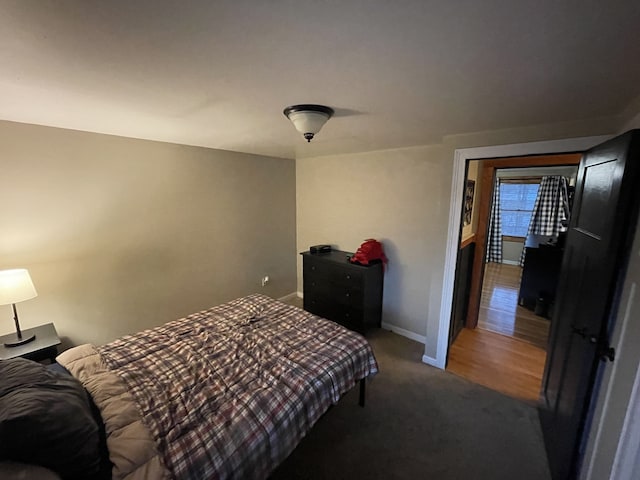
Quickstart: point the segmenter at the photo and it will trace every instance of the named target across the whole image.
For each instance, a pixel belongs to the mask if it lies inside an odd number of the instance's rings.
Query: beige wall
[[[61,337],[74,344],[85,342],[103,343],[126,333],[157,325],[236,297],[257,291],[278,297],[295,291],[295,161],[6,122],[0,122],[0,159],[2,183],[0,190],[0,268],[27,267],[40,296],[17,305],[24,328],[53,321]],[[10,306],[0,306],[0,332],[12,331]],[[261,288],[260,278],[268,273],[272,284]]]
[[[640,94],[628,105],[624,112],[621,116],[622,120],[619,131],[622,133],[632,129],[640,129]]]
[[[503,252],[502,256],[503,260],[503,263],[514,264],[519,264],[524,244],[524,241],[508,241],[503,239],[502,246],[503,244]]]
[[[341,155],[302,159],[297,160],[297,211],[298,251],[305,251],[312,244],[329,243],[342,250],[353,251],[367,238],[375,238],[383,242],[389,262],[385,276],[383,321],[403,328],[418,335],[424,336],[427,317],[435,315],[441,288],[444,257],[443,236],[447,228],[448,202],[444,201],[450,189],[446,181],[451,175],[452,163],[446,161],[446,152],[441,146],[412,148],[348,155]],[[298,279],[298,290],[302,291],[302,275]]]
[[[640,112],[635,115],[635,116],[625,123],[622,129],[621,128],[621,133],[625,132],[632,129],[640,129]]]
[[[445,137],[442,144],[356,154],[297,159],[297,240],[298,252],[318,243],[329,243],[344,250],[354,251],[365,238],[374,237],[384,242],[390,260],[385,279],[383,323],[425,342],[425,355],[436,358],[451,189],[453,160],[455,149],[481,146],[520,143],[613,133],[616,127],[612,121],[598,120],[594,122],[581,122],[523,128]],[[298,260],[298,291],[302,291],[301,264]]]

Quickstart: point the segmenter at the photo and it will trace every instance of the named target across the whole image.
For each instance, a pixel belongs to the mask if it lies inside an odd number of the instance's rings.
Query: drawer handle
[[[345,295],[346,297],[350,297],[350,293],[348,291]]]
[[[311,286],[315,286],[317,284],[315,282],[311,282]]]
[[[316,270],[316,267],[315,266],[311,266],[311,270]]]
[[[351,275],[349,274],[347,274],[346,277],[347,279],[351,279]]]

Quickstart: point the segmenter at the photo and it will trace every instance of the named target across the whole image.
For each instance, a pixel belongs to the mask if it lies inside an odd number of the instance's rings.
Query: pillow
[[[84,479],[96,476],[100,466],[99,439],[98,426],[92,415],[87,395],[82,385],[75,378],[50,371],[45,365],[19,358],[0,362],[0,461],[12,461],[39,465],[53,470],[64,479]]]

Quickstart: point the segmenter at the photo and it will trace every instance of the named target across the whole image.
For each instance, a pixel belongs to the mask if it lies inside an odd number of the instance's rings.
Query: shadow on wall
[[[388,238],[382,238],[378,240],[383,244],[388,261],[385,271],[383,301],[383,309],[382,322],[391,325],[399,325],[416,323],[415,319],[405,319],[407,310],[407,305],[411,303],[415,303],[415,299],[412,300],[412,290],[402,283],[407,274],[407,269],[401,260],[403,257],[399,252],[396,244]],[[426,275],[419,287],[426,297],[430,287],[430,276]],[[425,310],[427,306],[425,302]]]

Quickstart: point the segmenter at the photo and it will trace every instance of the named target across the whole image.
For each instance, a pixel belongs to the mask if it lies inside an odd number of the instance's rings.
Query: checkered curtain
[[[535,234],[549,236],[557,236],[559,233],[567,230],[567,224],[569,217],[568,190],[567,178],[560,176],[544,176],[541,181],[528,230],[528,235]],[[523,266],[526,252],[526,248],[523,248],[520,260],[520,265]]]
[[[493,198],[490,216],[489,230],[488,235],[486,257],[485,262],[491,262],[502,263],[502,237],[501,220],[500,197],[500,179],[496,177],[496,181],[493,192]]]

